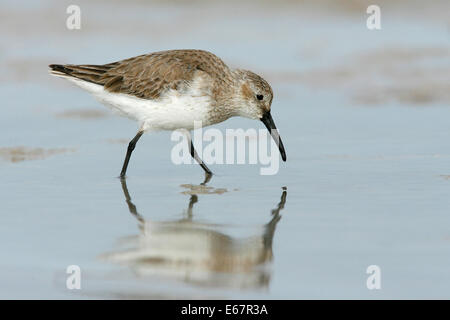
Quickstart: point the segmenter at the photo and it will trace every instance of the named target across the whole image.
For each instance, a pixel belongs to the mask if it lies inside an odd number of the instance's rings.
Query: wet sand
[[[382,31],[368,31],[365,25],[366,1],[295,1],[252,3],[221,3],[141,2],[79,1],[82,12],[82,30],[68,30],[65,25],[67,3],[42,1],[26,7],[9,0],[0,4],[0,88],[2,107],[0,146],[1,201],[0,248],[0,298],[117,298],[225,298],[271,299],[332,298],[386,299],[391,298],[448,298],[450,256],[449,177],[450,59],[448,1],[437,1],[423,9],[420,1],[382,1]],[[257,165],[210,165],[215,175],[205,186],[203,173],[197,165],[173,165],[169,158],[173,143],[168,132],[145,135],[138,144],[130,165],[125,187],[118,177],[128,141],[136,134],[137,124],[116,116],[77,87],[48,75],[48,63],[105,63],[153,51],[177,48],[199,48],[213,51],[232,66],[244,67],[261,74],[272,84],[275,94],[272,110],[289,157],[275,176],[261,176]],[[66,266],[78,264],[82,271],[82,290],[66,289]],[[366,289],[367,266],[379,265],[382,273],[382,291]],[[263,128],[262,124],[250,120],[234,118],[216,126],[223,132],[228,128]]]

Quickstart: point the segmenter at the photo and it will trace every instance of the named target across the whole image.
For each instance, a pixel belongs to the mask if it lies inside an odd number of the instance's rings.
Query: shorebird
[[[93,65],[53,64],[49,65],[51,74],[68,80],[89,92],[102,103],[122,115],[138,122],[139,129],[136,135],[129,143],[120,175],[121,179],[125,177],[129,161],[136,144],[143,134],[150,131],[183,129],[187,135],[191,155],[202,167],[207,177],[211,177],[212,173],[199,157],[194,147],[189,133],[194,127],[194,122],[199,121],[203,127],[218,123],[235,116],[261,120],[269,131],[279,149],[282,159],[286,162],[286,153],[277,129],[271,115],[271,107],[273,92],[267,81],[251,71],[240,69],[231,69],[218,57],[212,53],[202,50],[169,50],[142,55],[119,61],[102,65]]]

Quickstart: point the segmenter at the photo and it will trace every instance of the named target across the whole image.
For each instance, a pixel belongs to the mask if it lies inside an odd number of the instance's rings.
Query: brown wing
[[[139,56],[116,62],[104,65],[50,65],[53,71],[62,73],[87,81],[102,85],[110,92],[124,93],[147,99],[156,99],[162,95],[169,89],[182,90],[187,87],[194,77],[194,74],[200,70],[217,80],[213,87],[219,87],[224,82],[231,81],[229,69],[220,58],[209,52],[201,50],[168,50]]]

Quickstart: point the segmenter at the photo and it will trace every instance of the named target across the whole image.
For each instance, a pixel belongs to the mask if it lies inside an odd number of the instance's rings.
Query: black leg
[[[209,173],[205,172],[205,178],[203,182],[199,184],[201,185],[205,185],[210,181],[212,177],[212,173]]]
[[[121,178],[124,178],[125,176],[129,161],[132,153],[135,148],[136,144],[144,132],[143,131],[139,131],[133,139],[129,143],[126,155],[123,165],[120,175]]]
[[[203,162],[199,157],[196,151],[195,151],[193,143],[191,139],[189,139],[190,141],[190,151],[192,158],[194,158],[197,162],[202,167],[205,172],[206,176],[205,180],[210,180],[210,175],[211,177],[212,173],[209,169]]]

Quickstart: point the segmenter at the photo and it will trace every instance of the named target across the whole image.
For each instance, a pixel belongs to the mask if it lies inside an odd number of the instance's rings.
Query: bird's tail
[[[75,78],[90,82],[97,84],[102,84],[103,80],[102,77],[107,71],[115,66],[115,63],[103,65],[75,65],[49,64],[50,74],[60,77],[69,78]]]
[[[64,65],[56,64],[50,64],[49,67],[50,68],[49,73],[56,76],[66,76],[70,75],[69,71],[65,69]]]

